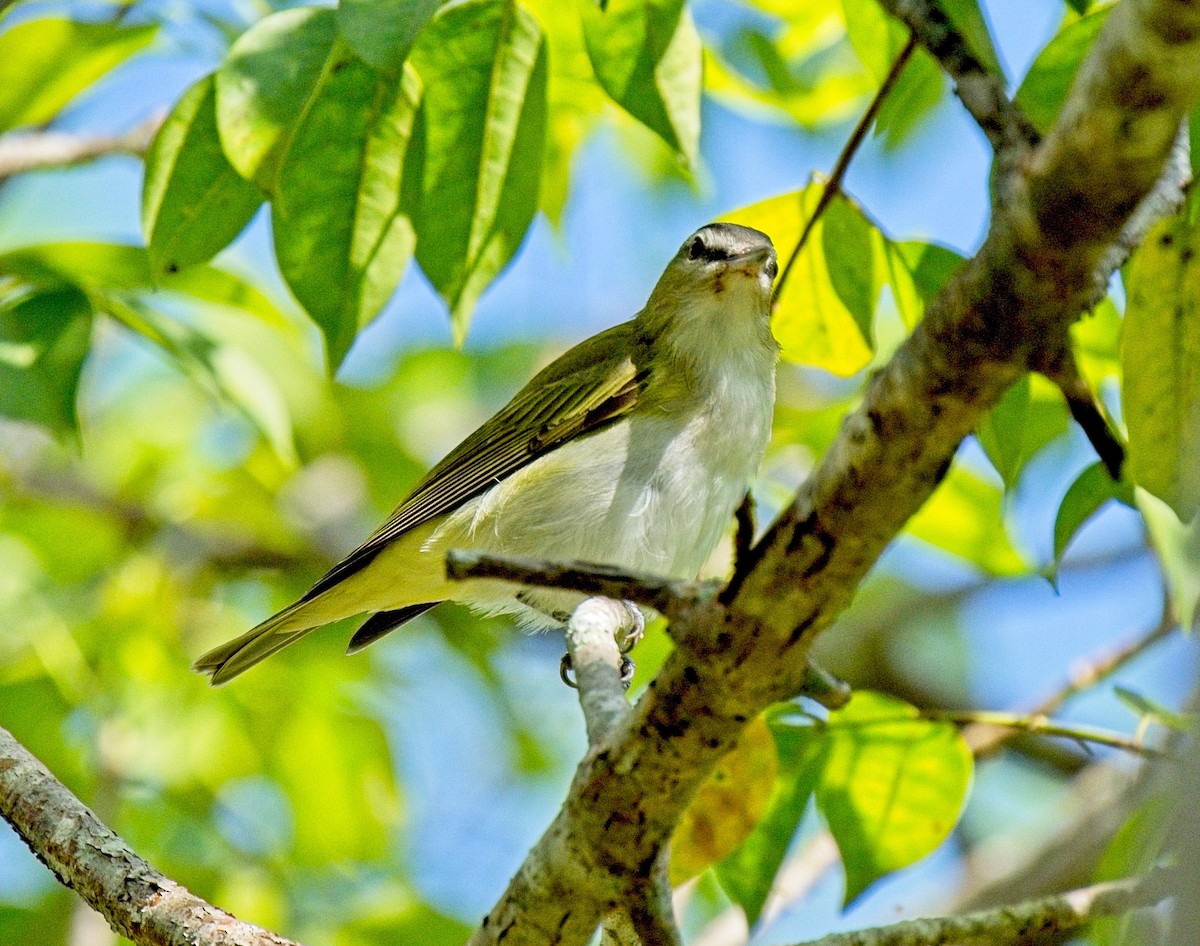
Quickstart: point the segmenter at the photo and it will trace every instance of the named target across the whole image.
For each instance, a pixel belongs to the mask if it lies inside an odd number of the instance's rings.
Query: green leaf
[[[1065,26],[1040,52],[1030,67],[1015,97],[1015,101],[1036,128],[1043,133],[1049,131],[1057,117],[1083,60],[1091,48],[1111,8],[1107,7],[1095,11]]]
[[[1058,509],[1054,526],[1054,556],[1052,572],[1056,574],[1066,550],[1079,529],[1109,500],[1118,499],[1122,502],[1133,505],[1133,490],[1131,485],[1113,480],[1102,463],[1098,461],[1082,471],[1068,489]]]
[[[989,574],[1003,576],[1028,572],[1028,564],[1012,545],[1004,525],[1002,513],[1002,490],[955,463],[933,495],[905,527],[907,533],[973,564]]]
[[[937,0],[938,4],[956,29],[964,37],[970,50],[991,74],[1003,80],[1004,72],[992,41],[988,25],[977,0]]]
[[[885,264],[894,300],[905,326],[911,329],[921,321],[927,304],[941,289],[962,264],[964,258],[954,251],[938,245],[915,241],[905,242],[886,241],[885,246]]]
[[[424,160],[414,178],[414,219],[418,240],[416,255],[423,271],[448,304],[456,339],[464,338],[475,301],[516,252],[537,209],[540,173],[545,144],[547,65],[542,30],[530,13],[506,0],[469,0],[440,12],[422,34],[410,58],[426,89],[411,152],[418,147]]]
[[[245,179],[254,181],[269,194],[274,194],[276,171],[289,146],[295,127],[324,82],[328,82],[334,43],[338,40],[336,14],[332,8],[300,7],[268,15],[245,32],[234,44],[216,74],[216,114],[221,143],[230,162]]]
[[[1200,601],[1200,516],[1194,517],[1190,524],[1184,525],[1169,506],[1145,490],[1140,488],[1135,491],[1135,502],[1146,523],[1148,534],[1161,562],[1170,589],[1173,605],[1181,627],[1186,630],[1192,628]]]
[[[749,838],[716,866],[717,878],[731,900],[741,906],[751,928],[760,917],[776,875],[783,861],[813,792],[824,760],[825,742],[822,731],[815,727],[777,726],[772,729],[780,764],[780,772],[768,807]]]
[[[1200,261],[1194,258],[1200,246],[1200,232],[1179,216],[1155,224],[1130,260],[1124,272],[1127,295],[1122,354],[1124,381],[1122,392],[1123,411],[1128,430],[1128,474],[1135,483],[1169,504],[1183,522],[1192,519],[1200,507]]]
[[[339,0],[337,11],[337,23],[342,36],[360,57],[376,69],[388,75],[398,75],[413,46],[423,29],[447,0]]]
[[[1059,391],[1041,376],[1027,375],[1011,386],[983,420],[977,430],[978,439],[1003,481],[1006,489],[1012,489],[1029,460],[1042,448],[1067,431],[1069,424],[1068,412]]]
[[[597,79],[609,96],[632,116],[652,130],[692,168],[698,160],[702,66],[700,39],[681,0],[612,0],[599,6],[594,0],[577,0],[581,13],[586,46]]]
[[[405,157],[421,87],[411,67],[398,78],[386,78],[344,48],[297,126],[278,173],[278,191],[272,210],[276,254],[281,272],[294,294],[322,329],[331,366],[339,365],[362,327],[377,315],[394,291],[413,252],[415,240],[411,222],[401,207],[401,188]]]
[[[106,73],[150,43],[157,31],[156,25],[124,26],[117,23],[90,23],[49,17],[18,24],[0,34],[0,133],[21,126],[39,125],[51,121],[69,101]]]
[[[876,308],[882,288],[881,272],[882,254],[882,237],[873,224],[849,200],[839,197],[829,205],[821,221],[821,238],[830,282],[842,303],[854,318],[863,337],[870,338]]]
[[[899,21],[886,14],[876,0],[842,0],[842,7],[845,18],[847,36],[855,53],[877,85],[881,83],[890,71],[894,62],[908,41],[908,31]]]
[[[172,272],[210,259],[241,232],[264,200],[261,191],[232,168],[222,149],[216,126],[215,80],[211,74],[193,85],[178,101],[148,151],[142,201],[143,227],[155,275]]]
[[[201,301],[243,309],[266,321],[281,324],[287,321],[270,299],[252,284],[229,272],[206,265],[194,266],[176,273],[167,273],[155,279],[148,251],[142,247],[81,241],[45,244],[20,248],[0,255],[0,274],[13,275],[32,283],[58,286],[78,284],[82,288],[92,288],[147,291],[161,290],[179,293]]]
[[[45,426],[58,433],[70,433],[76,426],[76,394],[80,372],[91,345],[92,308],[86,295],[76,287],[64,286],[27,293],[0,306],[0,412],[8,417],[31,421]]]
[[[877,290],[851,275],[851,266],[864,273],[862,261],[849,262],[840,252],[833,263],[827,258],[824,231],[828,221],[818,221],[801,252],[792,265],[779,296],[772,329],[782,348],[782,357],[789,361],[817,366],[839,375],[850,376],[869,364],[873,351],[869,317],[864,306],[867,298]],[[754,227],[771,235],[776,245],[783,270],[820,195],[822,184],[812,183],[806,189],[770,199],[723,216],[724,220]],[[843,207],[834,213],[835,228],[854,234],[854,241],[860,251],[870,245],[872,274],[882,270],[882,241],[868,222],[868,238],[864,241],[861,223],[851,222],[850,215],[860,213],[841,196],[833,202]],[[837,286],[850,298],[856,309],[848,308]]]
[[[904,69],[879,111],[875,124],[875,134],[883,137],[885,148],[893,149],[902,144],[939,103],[947,87],[947,79],[935,59],[922,48],[918,48]]]
[[[1141,718],[1147,719],[1180,732],[1189,732],[1193,727],[1193,719],[1187,714],[1177,712],[1141,694],[1118,685],[1114,685],[1113,690],[1118,699]]]
[[[830,713],[825,729],[826,759],[816,786],[816,800],[841,851],[847,879],[845,901],[847,905],[880,877],[909,865],[933,851],[949,836],[963,809],[974,768],[970,750],[953,724],[920,720],[916,708],[887,696],[858,690],[845,708]]]

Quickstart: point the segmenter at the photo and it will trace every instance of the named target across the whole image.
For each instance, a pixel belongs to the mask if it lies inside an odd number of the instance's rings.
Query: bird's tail
[[[213,685],[223,684],[330,620],[315,619],[307,614],[311,600],[301,600],[274,615],[240,636],[205,653],[193,663],[193,670],[209,675]]]

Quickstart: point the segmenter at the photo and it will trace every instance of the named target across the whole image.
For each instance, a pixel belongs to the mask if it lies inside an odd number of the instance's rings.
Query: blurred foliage
[[[229,42],[220,64],[174,102],[145,162],[142,247],[94,240],[19,246],[0,254],[0,631],[0,720],[140,852],[202,896],[297,938],[340,945],[462,942],[465,920],[429,904],[404,843],[415,829],[384,690],[412,686],[380,647],[345,660],[345,630],[319,634],[227,689],[213,691],[187,669],[192,658],[291,600],[382,517],[429,465],[465,436],[555,352],[529,343],[483,351],[411,350],[373,387],[337,384],[327,378],[414,265],[442,297],[457,340],[465,338],[476,300],[513,260],[539,211],[557,225],[570,201],[576,152],[597,127],[612,127],[631,158],[696,183],[705,176],[701,123],[703,97],[761,121],[836,132],[862,110],[907,39],[871,0],[730,0],[726,29],[699,29],[682,1],[342,0],[337,8],[297,5],[246,23],[226,13],[200,13]],[[758,921],[778,871],[814,809],[836,836],[845,869],[847,901],[932,851],[951,833],[970,791],[972,760],[953,726],[919,720],[909,700],[960,706],[970,698],[962,592],[885,571],[867,582],[829,649],[838,670],[867,691],[824,719],[787,707],[755,725],[702,791],[675,840],[675,879],[705,872],[695,888]],[[1157,228],[1124,270],[1121,288],[1073,328],[1080,370],[1126,427],[1131,459],[1124,481],[1067,459],[1075,436],[1058,392],[1039,376],[1015,384],[956,462],[899,547],[960,565],[970,590],[1065,568],[1069,545],[1112,499],[1140,513],[1185,626],[1200,600],[1196,211],[1195,201]],[[832,442],[873,368],[891,355],[964,261],[954,250],[886,231],[857,199],[840,194],[794,254],[824,182],[807,186],[725,214],[773,236],[786,277],[773,325],[784,352],[774,442],[756,491],[765,518],[782,505]],[[161,53],[177,22],[134,4],[108,20],[29,14],[0,21],[0,132],[55,124],[124,60]],[[507,626],[443,607],[411,630],[459,662],[503,734],[493,747],[505,779],[560,788],[573,762],[522,706],[531,696],[506,667],[520,647]],[[1020,84],[1017,99],[1040,129],[1051,124],[1107,10],[1076,0]],[[10,897],[0,872],[0,943],[66,942],[73,900],[46,877]],[[903,147],[946,96],[947,84],[933,60],[918,51],[882,109],[875,129],[886,149]],[[298,307],[212,261],[266,205],[276,264]],[[1004,73],[985,16],[974,0],[941,0],[942,8],[989,71]],[[639,647],[637,689],[655,672],[672,645],[658,623]],[[1038,520],[1044,543],[1017,527],[1014,510],[1027,493],[1052,496]],[[1177,713],[1138,691],[1124,691],[1143,724],[1177,724]],[[1105,877],[1146,862],[1146,849],[1120,838],[1104,866]]]

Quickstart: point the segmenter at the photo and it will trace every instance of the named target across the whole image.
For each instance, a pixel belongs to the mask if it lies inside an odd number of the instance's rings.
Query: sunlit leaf
[[[19,126],[38,125],[52,120],[67,103],[106,73],[149,44],[158,29],[153,25],[126,26],[116,22],[93,23],[54,18],[22,22],[0,33],[0,133]]]
[[[747,839],[717,865],[717,877],[728,896],[744,910],[748,922],[752,927],[759,918],[779,869],[782,864],[811,797],[824,760],[825,741],[823,731],[815,727],[780,726],[773,730],[779,758],[780,771],[766,811]]]
[[[1127,483],[1114,481],[1102,462],[1097,461],[1082,471],[1069,487],[1059,507],[1054,524],[1054,554],[1052,573],[1057,573],[1064,554],[1070,543],[1083,525],[1110,500],[1116,499],[1129,505],[1133,504],[1133,488]]]
[[[447,0],[339,0],[337,11],[337,23],[342,35],[358,55],[377,70],[390,75],[397,75],[422,30]]]
[[[909,521],[905,529],[907,533],[970,563],[993,575],[1012,575],[1027,572],[1028,564],[1013,546],[1004,525],[1002,511],[1002,490],[959,465],[955,464],[929,500]]]
[[[1183,215],[1155,224],[1128,263],[1124,273],[1127,293],[1122,356],[1124,380],[1122,399],[1124,416],[1128,429],[1128,472],[1133,481],[1170,505],[1182,521],[1192,520],[1200,506],[1200,261],[1195,258],[1200,246],[1200,234]]]
[[[829,260],[824,232],[827,222],[819,220],[787,274],[774,317],[773,330],[786,360],[817,366],[840,375],[850,375],[868,365],[872,352],[871,315],[866,306],[867,300],[878,295],[877,273],[882,271],[882,242],[877,232],[853,206],[840,197],[834,201],[842,206],[834,212],[835,227],[854,236],[853,242],[858,251],[870,250],[870,262],[850,261],[839,246],[835,248],[835,260]],[[722,219],[760,229],[772,237],[779,254],[781,273],[786,269],[805,223],[815,207],[822,185],[815,182],[803,191],[787,194],[723,215]],[[855,307],[850,309],[839,292],[839,286]],[[869,283],[862,278],[868,271],[872,275]],[[836,286],[832,270],[838,272]]]
[[[545,144],[547,63],[541,29],[530,13],[505,0],[472,0],[441,11],[423,32],[409,59],[425,84],[421,123],[413,141],[423,156],[414,199],[414,219],[418,240],[416,255],[422,269],[449,306],[456,338],[463,339],[476,300],[517,250],[537,209],[541,162]]]
[[[683,882],[722,860],[746,840],[768,808],[778,771],[778,759],[770,728],[761,716],[747,725],[734,748],[724,756],[695,795],[678,823],[671,842],[670,876],[674,885]]]
[[[598,81],[615,102],[657,134],[691,166],[696,164],[699,146],[701,74],[701,43],[682,0],[611,0],[599,6],[594,0],[576,0],[581,12],[586,46]]]
[[[1111,8],[1105,6],[1065,26],[1040,52],[1030,67],[1015,97],[1015,102],[1038,130],[1044,133],[1050,129],[1056,119],[1082,61],[1090,50]]]
[[[784,89],[765,87],[738,71],[734,66],[711,49],[704,48],[704,74],[705,92],[729,107],[760,120],[764,117],[771,119],[789,118],[807,129],[842,121],[854,114],[871,87],[870,77],[853,61],[841,61],[852,57],[824,57],[816,67],[821,71],[817,78],[789,83]]]
[[[947,87],[947,79],[935,59],[922,48],[918,48],[904,68],[898,80],[880,108],[875,125],[875,133],[883,137],[886,148],[895,148],[902,144],[940,102]]]
[[[845,708],[830,713],[826,734],[826,760],[816,787],[817,804],[840,848],[847,877],[845,903],[850,903],[878,878],[910,865],[934,850],[948,837],[962,812],[974,768],[971,752],[954,725],[918,719],[915,707],[882,695],[858,690]]]
[[[963,257],[954,251],[938,245],[915,241],[888,242],[885,247],[885,263],[894,301],[906,327],[913,328],[923,317],[926,304],[938,293],[963,262]]]
[[[405,70],[402,79],[386,79],[346,49],[331,67],[329,80],[321,85],[293,133],[292,142],[278,170],[278,190],[272,209],[276,253],[281,271],[290,288],[324,332],[330,365],[339,365],[360,329],[374,318],[392,295],[412,254],[415,241],[412,225],[401,207],[401,186],[405,155],[421,89],[412,69]]]
[[[75,287],[64,286],[29,293],[0,305],[0,414],[41,424],[61,434],[72,431],[76,423],[76,394],[81,368],[91,346],[92,306],[84,293]]]
[[[1041,376],[1027,375],[1011,386],[1000,400],[989,412],[977,429],[978,440],[1001,476],[1006,489],[1013,489],[1029,460],[1043,447],[1067,431],[1069,423],[1068,413],[1061,395],[1055,387]]]
[[[221,146],[216,124],[214,79],[211,74],[192,86],[176,103],[147,154],[142,206],[143,227],[155,274],[169,273],[210,259],[240,233],[264,200],[261,192],[230,165]]]
[[[547,92],[547,141],[543,162],[540,207],[553,224],[560,225],[570,188],[572,160],[576,150],[601,117],[607,98],[596,81],[583,38],[582,20],[574,3],[557,0],[530,0],[527,5],[544,28],[547,46],[548,73]]]
[[[842,0],[842,7],[845,17],[847,36],[856,54],[877,85],[882,82],[890,71],[893,63],[908,41],[908,31],[901,22],[885,13],[876,0]]]
[[[1150,539],[1162,563],[1171,595],[1176,615],[1182,628],[1191,630],[1200,602],[1200,516],[1195,516],[1189,524],[1184,525],[1169,506],[1145,490],[1140,488],[1135,491],[1135,502],[1145,521]]]
[[[1121,374],[1121,352],[1122,318],[1111,298],[1107,297],[1072,325],[1071,332],[1075,354],[1082,375],[1094,390],[1107,380]]]
[[[216,73],[216,118],[222,144],[229,161],[244,178],[255,181],[267,194],[274,194],[278,167],[291,142],[295,127],[323,83],[330,81],[331,51],[338,38],[335,10],[327,8],[299,7],[271,14],[256,23],[239,38]]]

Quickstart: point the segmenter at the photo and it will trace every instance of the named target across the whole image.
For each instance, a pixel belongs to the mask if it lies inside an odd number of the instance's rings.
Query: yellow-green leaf
[[[261,191],[237,172],[226,158],[217,133],[214,78],[211,74],[193,85],[178,101],[164,123],[147,154],[142,203],[143,228],[155,274],[172,273],[191,265],[208,261],[239,234],[264,200]]]
[[[825,732],[827,743],[825,763],[816,786],[817,803],[841,851],[847,879],[845,901],[847,905],[880,877],[910,865],[934,850],[948,837],[963,810],[973,771],[973,759],[969,748],[953,724],[920,720],[916,709],[906,703],[875,693],[856,691],[847,707],[830,713]]]
[[[1125,420],[1128,428],[1128,472],[1134,483],[1169,504],[1182,521],[1192,520],[1200,506],[1200,260],[1195,259],[1200,246],[1200,234],[1183,214],[1155,224],[1124,270],[1127,293],[1122,356],[1124,380],[1122,395]]]
[[[413,144],[424,157],[418,173],[414,168],[414,219],[418,240],[416,254],[422,270],[449,306],[456,339],[463,339],[476,300],[515,254],[537,209],[542,159],[545,146],[547,69],[545,45],[540,26],[529,12],[507,0],[471,0],[442,10],[423,32],[409,59],[425,86],[421,120]]]
[[[412,254],[416,240],[411,221],[401,205],[401,188],[406,154],[420,93],[420,83],[411,67],[394,79],[378,73],[342,44],[336,47],[329,80],[320,86],[293,133],[291,143],[280,164],[272,213],[276,254],[281,271],[291,290],[323,331],[330,367],[339,365],[360,330],[375,317],[391,297]]]
[[[1013,575],[1028,572],[1028,564],[1013,546],[1004,525],[1002,511],[1002,490],[956,463],[929,500],[910,520],[905,531],[909,534],[971,563],[992,575]]]
[[[57,18],[47,18],[20,23],[0,33],[0,132],[23,126],[40,125],[53,119],[65,105],[103,75],[150,43],[157,31],[157,26],[127,26],[114,22],[93,23]]]

